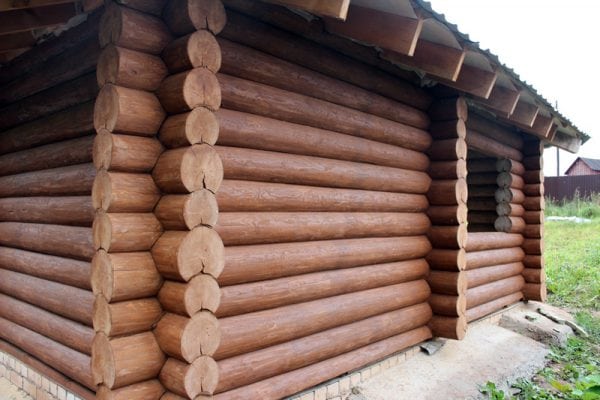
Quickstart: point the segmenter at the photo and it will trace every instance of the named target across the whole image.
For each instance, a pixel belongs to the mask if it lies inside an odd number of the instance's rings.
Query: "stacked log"
[[[427,195],[430,203],[429,214],[432,224],[427,234],[433,248],[427,258],[430,268],[428,280],[432,293],[429,302],[434,314],[430,326],[434,335],[455,339],[462,339],[466,333],[465,302],[466,282],[464,270],[464,249],[467,238],[467,226],[465,216],[460,217],[460,208],[465,207],[467,199],[467,167],[466,163],[467,151],[465,139],[465,122],[467,118],[467,106],[464,98],[439,99],[429,108],[429,115],[433,119],[429,130],[434,140],[428,152],[431,159],[429,174],[433,180],[431,187]]]
[[[524,201],[523,190],[523,177],[525,169],[522,163],[511,159],[506,158],[497,160],[496,167],[498,172],[497,183],[499,187],[495,195],[497,203],[496,209],[498,216],[494,223],[495,231],[510,233],[523,233],[525,226],[525,222],[523,218],[525,210],[523,206]]]
[[[94,335],[92,316],[94,299],[90,284],[91,260],[93,256],[92,227],[94,216],[91,194],[95,171],[92,161],[93,135],[93,100],[99,90],[93,77],[100,51],[97,42],[99,16],[95,14],[80,26],[79,34],[51,39],[1,70],[0,87],[0,338],[53,368],[81,386],[76,391],[87,394],[95,389],[90,363]]]
[[[158,100],[168,115],[158,130],[158,138],[165,149],[152,167],[152,177],[162,196],[153,211],[165,230],[152,247],[152,256],[164,281],[158,293],[158,300],[164,312],[154,327],[153,332],[159,347],[166,356],[166,362],[161,366],[158,378],[166,390],[162,398],[177,398],[194,399],[212,394],[218,382],[218,368],[213,356],[220,342],[219,323],[214,313],[218,309],[221,294],[217,280],[224,266],[223,242],[214,228],[217,222],[218,208],[215,195],[221,185],[223,177],[223,165],[214,145],[220,133],[216,113],[221,103],[220,86],[216,76],[221,64],[221,51],[214,35],[220,32],[226,21],[224,8],[220,1],[177,0],[164,2],[163,19],[173,35],[162,52],[162,59],[168,72],[166,78],[155,88]]]
[[[219,376],[213,395],[219,398],[259,397],[272,399],[285,397],[402,349],[410,343],[430,336],[431,307],[426,303],[431,291],[424,279],[429,268],[424,258],[431,248],[426,235],[431,224],[425,213],[430,179],[427,173],[429,159],[424,153],[432,140],[426,130],[430,118],[411,101],[387,97],[380,92],[326,71],[330,63],[344,64],[345,57],[279,30],[260,31],[266,36],[247,35],[256,29],[218,38],[223,63],[218,75],[224,106],[216,112],[219,128],[216,150],[223,164],[224,180],[216,196],[220,213],[215,229],[225,246],[225,268],[218,278],[221,297],[216,311],[222,339],[214,355]],[[389,86],[404,86],[404,82],[351,61],[350,68],[360,68],[365,78],[375,77]],[[207,377],[202,384],[185,383],[189,394],[202,393],[214,383]],[[300,58],[277,50],[282,33],[292,41],[285,46],[303,54]],[[224,29],[229,32],[240,30],[238,15],[232,13],[235,22]],[[171,367],[189,373],[179,359]],[[205,360],[201,368],[207,371],[213,367]],[[363,349],[380,349],[367,356]],[[307,66],[302,59],[314,60]],[[248,374],[249,364],[256,373]]]
[[[467,204],[468,208],[468,228],[469,232],[490,232],[495,230],[494,226],[497,216],[495,194],[497,190],[497,172],[496,165],[497,159],[494,157],[481,156],[480,158],[470,158],[467,160],[469,197]],[[474,155],[470,151],[469,156]]]
[[[162,193],[152,176],[152,171],[165,149],[156,137],[165,117],[165,112],[155,92],[166,77],[167,68],[159,55],[172,39],[170,30],[148,7],[155,2],[127,2],[128,8],[112,2],[108,2],[100,25],[100,43],[103,48],[98,64],[97,81],[101,89],[95,104],[94,123],[97,133],[94,143],[94,164],[97,170],[93,186],[92,197],[95,214],[93,229],[94,246],[96,250],[92,264],[92,287],[95,297],[93,312],[93,324],[96,332],[92,348],[92,376],[97,386],[97,399],[159,399],[166,390],[157,379],[166,358],[152,330],[163,314],[163,310],[157,298],[163,280],[150,251],[163,232],[162,224],[153,213]]]
[[[524,185],[523,190],[525,197],[523,202],[526,218],[523,233],[524,239],[523,248],[525,255],[523,275],[526,282],[523,291],[525,298],[530,300],[545,301],[547,297],[545,278],[543,254],[544,201],[543,182],[543,144],[537,139],[532,139],[526,142],[523,150],[524,156],[523,163],[525,171],[523,175]]]

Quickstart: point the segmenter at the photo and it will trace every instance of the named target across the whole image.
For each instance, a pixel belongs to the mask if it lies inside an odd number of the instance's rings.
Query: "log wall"
[[[82,398],[89,398],[95,389],[90,363],[94,336],[92,312],[94,304],[91,282],[91,261],[94,254],[92,227],[93,219],[92,188],[96,173],[93,163],[93,100],[98,92],[95,73],[100,51],[97,41],[100,11],[91,15],[77,30],[78,35],[64,34],[29,52],[26,57],[18,58],[0,70],[0,339],[13,345],[77,383],[73,390]]]
[[[370,363],[432,336],[427,326],[432,313],[427,301],[430,291],[425,278],[429,269],[425,258],[431,247],[426,235],[431,224],[425,213],[430,179],[427,173],[429,161],[425,151],[431,143],[428,114],[415,104],[400,102],[360,83],[368,71],[390,85],[406,84],[397,78],[386,75],[317,45],[228,10],[228,24],[217,39],[221,49],[222,65],[218,75],[223,107],[218,111],[219,133],[215,148],[223,164],[224,180],[216,195],[220,213],[215,228],[224,244],[224,268],[218,279],[221,296],[216,312],[222,337],[214,355],[220,377],[213,392],[215,399],[282,398]],[[338,63],[340,68],[356,68],[360,73],[342,78],[326,65]],[[277,45],[283,34],[290,38],[285,47]]]

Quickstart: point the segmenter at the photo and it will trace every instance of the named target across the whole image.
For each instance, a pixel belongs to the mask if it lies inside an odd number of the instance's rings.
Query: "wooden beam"
[[[324,1],[320,0],[264,0],[267,2],[301,10],[321,16],[330,17],[343,20],[347,17],[350,0],[328,0]]]
[[[573,137],[563,132],[557,130],[551,143],[553,145],[568,151],[572,153],[577,153],[581,145],[581,139],[579,138]]]
[[[487,71],[464,63],[455,82],[445,79],[441,79],[441,82],[448,86],[452,87],[459,90],[476,96],[485,99],[489,97],[498,76],[497,72]]]
[[[479,103],[493,110],[502,112],[506,118],[513,113],[520,97],[520,92],[516,90],[512,90],[503,86],[495,85],[492,89],[488,98],[479,100]]]
[[[0,13],[0,35],[3,34],[21,32],[44,27],[52,26],[64,23],[77,14],[74,4],[61,4],[57,5],[37,8],[8,11]]]
[[[525,126],[532,127],[535,119],[539,111],[539,107],[537,105],[523,101],[524,100],[519,100],[512,114],[509,118],[510,121],[516,122],[521,124]]]
[[[19,9],[23,9],[48,6],[69,3],[73,3],[77,1],[73,0],[0,0],[0,12],[14,10]]]
[[[411,67],[423,70],[423,71],[436,77],[443,78],[452,81],[456,81],[462,66],[466,53],[462,50],[432,42],[424,39],[419,39],[412,57],[402,54],[394,52],[383,52],[381,57],[395,64],[402,64]]]
[[[31,47],[37,42],[31,31],[26,31],[12,34],[2,35],[0,37],[0,52]]]
[[[8,62],[22,54],[28,50],[30,49],[28,48],[24,48],[20,49],[16,49],[3,52],[0,52],[0,64]]]
[[[532,131],[541,136],[548,139],[553,123],[553,118],[550,116],[545,116],[539,113],[538,114],[535,119],[532,127]]]
[[[351,5],[349,10],[346,21],[341,21],[337,19],[327,18],[325,20],[326,29],[331,33],[346,37],[398,53],[412,56],[416,47],[417,41],[423,25],[423,20],[389,13],[369,8]]]

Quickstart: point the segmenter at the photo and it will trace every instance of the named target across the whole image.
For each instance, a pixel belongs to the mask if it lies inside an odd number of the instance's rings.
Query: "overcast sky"
[[[482,48],[488,48],[547,99],[553,104],[558,101],[558,110],[573,122],[579,129],[593,137],[579,151],[578,156],[600,159],[600,44],[600,23],[597,18],[600,13],[600,1],[592,0],[429,0],[435,11],[445,14],[449,22],[457,24],[460,31],[468,34],[472,40],[480,42]],[[546,149],[544,159],[546,176],[556,176],[556,148]],[[577,156],[560,150],[560,169],[561,175]]]

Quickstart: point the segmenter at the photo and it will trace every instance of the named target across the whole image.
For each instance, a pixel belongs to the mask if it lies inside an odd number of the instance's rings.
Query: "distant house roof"
[[[599,171],[600,173],[600,159],[595,159],[580,157],[578,157],[569,167],[566,172],[567,175],[580,159],[583,162],[594,171]]]

